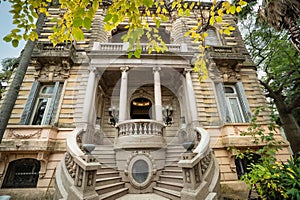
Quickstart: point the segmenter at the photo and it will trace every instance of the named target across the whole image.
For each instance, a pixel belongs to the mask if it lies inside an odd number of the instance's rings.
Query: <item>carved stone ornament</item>
[[[36,130],[35,131],[29,130],[19,130],[17,131],[13,129],[10,129],[8,133],[8,138],[26,139],[28,139],[34,137],[39,138],[41,135],[42,129]]]
[[[71,65],[68,59],[62,59],[61,61],[53,59],[54,60],[51,60],[45,64],[42,65],[37,59],[33,59],[32,62],[35,68],[36,72],[34,73],[35,77],[36,78],[43,79],[47,80],[52,81],[55,79],[65,79],[69,77],[70,73]]]
[[[215,62],[210,62],[210,63],[208,67],[209,75],[212,80],[223,82],[236,82],[240,80],[240,73],[239,75],[241,64],[238,64],[234,66],[227,65],[217,66]]]

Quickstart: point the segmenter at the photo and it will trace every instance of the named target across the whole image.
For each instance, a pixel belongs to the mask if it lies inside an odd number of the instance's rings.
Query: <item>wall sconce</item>
[[[118,121],[118,109],[113,106],[114,107],[110,107],[108,111],[109,111],[109,116],[110,116],[109,120],[109,124],[115,126]]]
[[[172,106],[168,105],[164,107],[163,106],[162,110],[164,118],[164,122],[167,126],[171,126],[169,125],[173,124],[172,113],[173,115],[173,110]]]

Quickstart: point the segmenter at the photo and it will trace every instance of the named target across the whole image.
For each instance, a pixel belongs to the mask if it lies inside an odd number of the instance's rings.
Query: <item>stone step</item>
[[[159,177],[161,178],[158,180],[162,181],[171,182],[177,183],[181,183],[183,182],[183,178],[182,176],[178,176],[164,175],[160,175]]]
[[[116,165],[113,166],[109,166],[101,165],[101,168],[97,171],[100,172],[107,172],[116,171],[117,169]]]
[[[182,169],[178,166],[178,162],[167,163],[166,161],[165,168],[163,169],[168,170],[179,170]]]
[[[104,153],[102,154],[92,154],[98,159],[109,159],[107,158],[115,159],[115,153]]]
[[[116,183],[120,183],[122,179],[121,177],[117,176],[116,177],[112,177],[102,178],[96,179],[96,186],[100,186],[109,185]]]
[[[98,171],[96,177],[99,178],[104,178],[115,177],[119,176],[119,172],[114,170],[115,171]]]
[[[157,187],[165,188],[168,189],[178,191],[180,192],[183,188],[183,183],[168,182],[166,181],[157,181]]]
[[[178,169],[168,169],[162,170],[162,174],[165,175],[178,176],[182,176],[182,171],[179,167]]]
[[[123,188],[113,191],[103,194],[99,195],[99,200],[114,200],[127,194],[128,192],[128,188]]]
[[[116,162],[112,160],[111,161],[107,162],[109,161],[105,162],[100,162],[101,164],[101,168],[111,169],[114,168],[116,169],[117,167],[116,166]]]
[[[124,182],[117,182],[119,183],[114,183],[106,185],[98,186],[95,188],[96,191],[99,195],[111,192],[117,190],[124,188],[125,184]]]
[[[181,199],[180,194],[180,192],[164,188],[158,187],[154,187],[153,189],[154,193],[155,193],[164,197],[168,198],[172,200],[179,200]]]

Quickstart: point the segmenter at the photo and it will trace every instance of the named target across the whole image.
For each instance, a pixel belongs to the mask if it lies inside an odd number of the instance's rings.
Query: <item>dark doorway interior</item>
[[[39,178],[40,165],[40,161],[39,161],[35,159],[28,158],[24,158],[26,159],[21,159],[10,162],[4,180],[2,187],[3,188],[33,188],[37,186],[38,176]]]
[[[150,100],[145,98],[137,98],[133,100],[132,100],[130,108],[130,115],[131,119],[150,119],[152,118],[152,114],[151,110],[152,104]]]

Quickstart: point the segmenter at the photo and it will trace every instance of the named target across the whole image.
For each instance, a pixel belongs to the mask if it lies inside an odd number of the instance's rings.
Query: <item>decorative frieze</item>
[[[66,58],[62,59],[63,60],[55,59],[49,60],[49,62],[43,64],[37,59],[39,58],[37,58],[31,59],[36,71],[34,74],[35,78],[41,79],[43,80],[47,80],[51,81],[61,79],[65,79],[69,77],[70,73],[71,65],[70,61]]]
[[[35,138],[39,138],[41,136],[42,130],[43,129],[37,129],[39,130],[32,131],[32,129],[20,129],[16,130],[14,129],[10,129],[9,128],[7,137],[10,138],[24,139]]]

